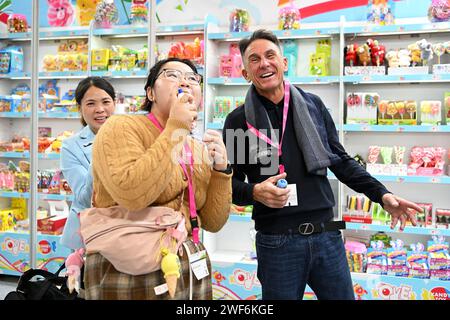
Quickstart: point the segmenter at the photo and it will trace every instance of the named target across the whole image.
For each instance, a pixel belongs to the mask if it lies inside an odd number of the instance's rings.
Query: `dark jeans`
[[[259,231],[256,235],[256,245],[258,264],[258,277],[262,286],[262,299],[267,300],[275,299],[294,300],[302,300],[306,284],[310,286],[319,300],[354,300],[354,292],[344,246],[340,231],[330,231],[305,236],[298,234],[263,234]]]

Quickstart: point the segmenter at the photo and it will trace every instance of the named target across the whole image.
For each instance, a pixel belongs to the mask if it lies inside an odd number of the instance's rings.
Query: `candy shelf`
[[[400,231],[397,226],[395,229],[391,229],[390,226],[386,225],[367,224],[361,223],[346,222],[346,228],[349,230],[366,231],[373,232],[377,232],[382,231],[380,232],[399,233],[405,233],[419,235],[427,235],[431,236],[435,235],[450,236],[450,229],[432,228],[427,228],[410,226],[406,226],[404,230]]]
[[[30,156],[29,152],[0,152],[0,158],[29,158]],[[60,154],[58,153],[39,153],[38,156],[39,159],[58,160],[60,159]]]
[[[396,132],[400,133],[405,132],[403,133],[414,132],[428,133],[443,132],[450,132],[450,125],[435,125],[431,126],[421,125],[377,125],[355,124],[347,124],[343,126],[343,130],[347,132]]]
[[[50,194],[45,193],[38,193],[38,198],[42,200],[60,200],[73,201],[74,197],[73,195]],[[30,196],[29,192],[4,191],[0,191],[0,197],[9,198],[23,198],[28,199]]]

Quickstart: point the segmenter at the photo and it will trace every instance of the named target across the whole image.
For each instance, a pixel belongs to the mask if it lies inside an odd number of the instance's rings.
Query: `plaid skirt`
[[[168,292],[156,296],[154,288],[165,283],[165,279],[161,270],[156,271],[148,274],[136,276],[131,275],[117,271],[112,264],[99,253],[87,254],[85,265],[84,279],[85,291],[85,298],[88,300],[164,300],[171,299]],[[172,299],[179,300],[190,300],[190,281],[192,281],[192,300],[212,300],[212,294],[211,267],[209,257],[207,257],[207,264],[210,275],[198,281],[194,274],[190,275],[190,267],[187,253],[182,245],[182,254],[180,260],[182,274],[177,282],[176,296]],[[190,239],[185,242],[191,254],[205,249],[201,242],[196,246]]]

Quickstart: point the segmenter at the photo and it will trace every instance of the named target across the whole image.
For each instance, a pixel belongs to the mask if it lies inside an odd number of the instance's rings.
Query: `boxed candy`
[[[408,175],[438,176],[444,174],[444,166],[445,162],[443,158],[445,154],[446,150],[440,147],[416,147],[411,148],[410,158],[410,162],[408,166]]]
[[[436,101],[422,101],[420,105],[420,121],[422,125],[439,125],[441,124],[442,102],[438,100]]]
[[[439,228],[447,228],[448,230],[450,223],[450,209],[436,209],[435,214],[435,219],[436,227]]]
[[[416,244],[411,244],[411,251],[408,252],[407,257],[407,264],[409,271],[408,277],[419,278],[430,278],[430,272],[428,264],[428,254],[424,250],[424,246],[420,243]]]
[[[385,125],[417,125],[417,105],[416,101],[410,100],[405,101],[405,100],[392,101],[386,100],[380,100],[378,107],[378,124]]]
[[[387,249],[387,256],[388,262],[387,271],[387,275],[400,276],[408,276],[408,269],[406,261],[407,255],[407,251],[403,247],[403,243],[399,238],[398,240],[390,242],[391,248]]]
[[[11,47],[7,47],[1,50],[0,51],[0,74],[13,73],[18,73],[23,72],[24,59],[22,47],[12,46]]]
[[[383,248],[384,246],[382,241],[378,240],[379,241],[371,241],[371,248],[368,249],[367,254],[367,273],[383,275],[387,275],[387,258],[385,250]]]
[[[347,103],[347,124],[377,124],[377,113],[378,105],[380,98],[377,93],[348,93],[346,101]]]

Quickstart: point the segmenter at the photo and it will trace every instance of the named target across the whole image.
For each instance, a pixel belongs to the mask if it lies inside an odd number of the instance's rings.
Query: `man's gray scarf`
[[[293,107],[294,125],[295,134],[301,151],[302,151],[308,173],[319,175],[326,175],[326,168],[331,165],[335,164],[341,160],[339,156],[335,154],[330,150],[323,118],[318,116],[313,112],[311,113],[305,100],[297,88],[290,84],[290,98],[291,100],[290,107]],[[245,103],[245,113],[246,121],[258,130],[265,130],[267,136],[273,141],[278,142],[266,110],[262,104],[258,96],[253,84],[247,92]],[[322,128],[319,135],[317,128]]]

